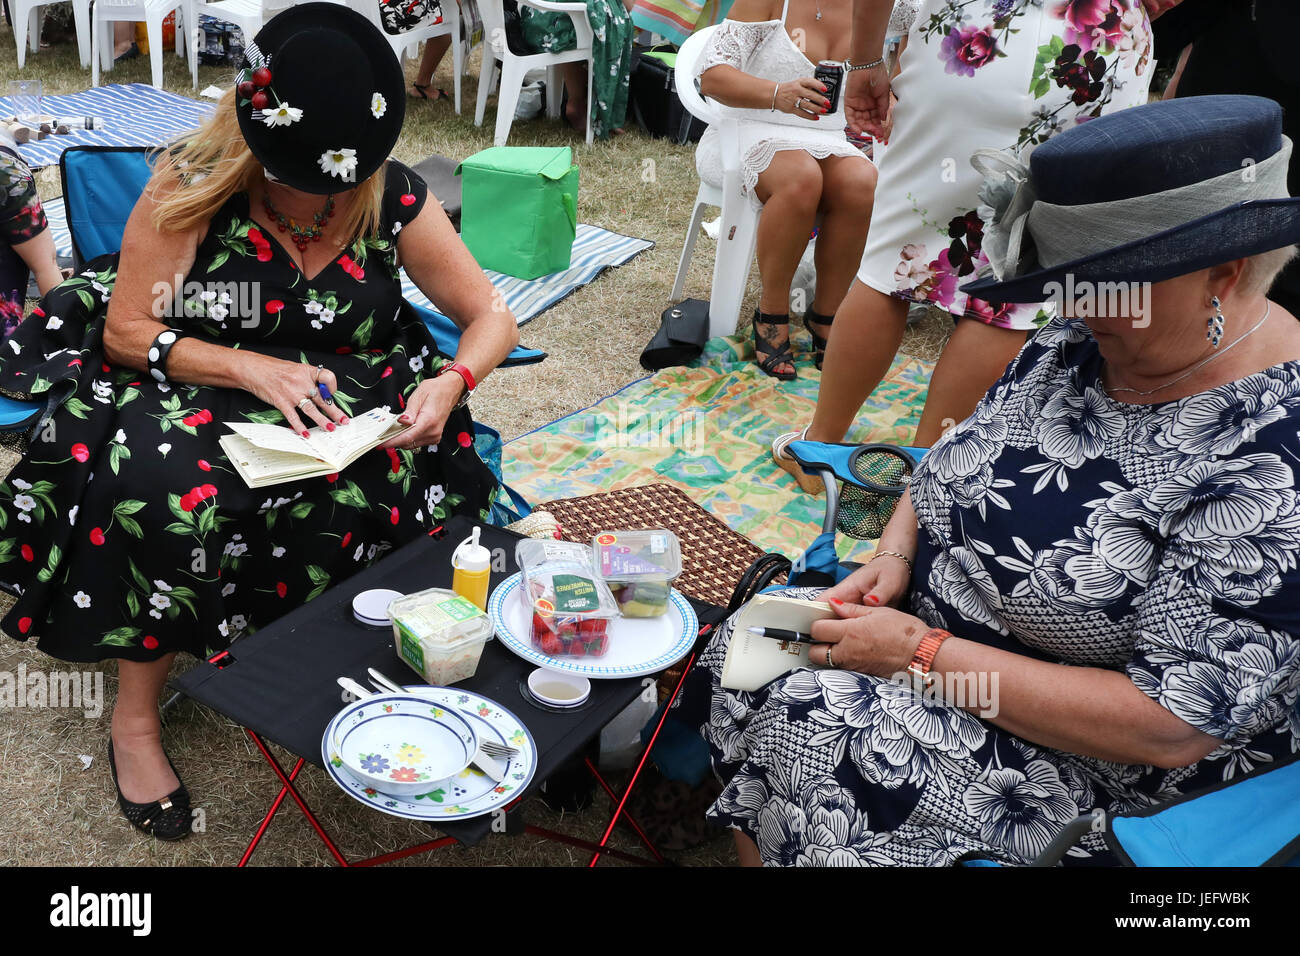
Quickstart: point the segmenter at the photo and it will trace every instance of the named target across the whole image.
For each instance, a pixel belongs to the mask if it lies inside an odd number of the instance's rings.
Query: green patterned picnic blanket
[[[772,439],[811,420],[819,385],[819,372],[808,362],[800,361],[798,380],[783,383],[762,374],[752,362],[752,344],[737,337],[711,339],[702,358],[689,367],[671,368],[634,382],[598,403],[505,444],[505,478],[532,503],[587,495],[660,481],[677,485],[697,503],[764,549],[795,556],[819,533],[824,514],[824,497],[807,495],[770,457]],[[848,440],[911,444],[934,366],[901,353],[862,411]],[[859,557],[873,547],[840,538],[840,555]]]

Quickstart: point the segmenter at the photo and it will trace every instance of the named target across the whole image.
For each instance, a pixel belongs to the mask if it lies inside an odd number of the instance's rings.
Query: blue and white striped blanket
[[[41,113],[59,116],[96,116],[103,119],[104,128],[97,130],[75,130],[65,135],[55,135],[17,147],[20,153],[33,169],[55,165],[64,149],[76,144],[132,146],[164,145],[183,132],[196,128],[205,120],[215,104],[192,99],[142,83],[104,85],[74,94],[46,95],[41,98]],[[0,115],[15,115],[7,97],[0,97]]]
[[[650,241],[622,235],[587,224],[579,224],[572,252],[570,269],[532,280],[524,280],[488,270],[484,271],[501,294],[521,326],[561,300],[577,289],[591,282],[606,269],[622,265],[654,245]],[[58,257],[71,258],[71,246],[62,197],[43,203]],[[435,311],[439,311],[403,272],[403,294],[410,301]]]

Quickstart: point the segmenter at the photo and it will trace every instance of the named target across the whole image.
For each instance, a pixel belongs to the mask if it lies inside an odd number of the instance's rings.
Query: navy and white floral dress
[[[1103,360],[1084,324],[1056,317],[1031,340],[968,420],[948,432],[919,465],[910,490],[920,529],[911,610],[927,622],[961,636],[1048,660],[1121,671],[1163,707],[1224,744],[1195,765],[1169,770],[1082,757],[1026,742],[964,711],[929,704],[898,683],[840,670],[800,669],[752,693],[722,690],[717,683],[731,628],[723,627],[704,653],[686,691],[712,700],[704,731],[725,789],[708,816],[752,837],[768,865],[944,865],[970,854],[1010,862],[1030,861],[1073,818],[1100,806],[1109,812],[1133,810],[1211,786],[1300,753],[1300,569],[1300,437],[1300,363],[1289,362],[1179,401],[1143,406],[1115,402],[1098,385]],[[1088,836],[1067,863],[1113,863],[1099,837]]]

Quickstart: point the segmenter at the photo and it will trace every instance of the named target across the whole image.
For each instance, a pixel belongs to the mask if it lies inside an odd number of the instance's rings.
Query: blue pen
[[[327,386],[323,383],[318,383],[317,387],[322,399],[326,401],[329,404],[333,404],[332,396]]]

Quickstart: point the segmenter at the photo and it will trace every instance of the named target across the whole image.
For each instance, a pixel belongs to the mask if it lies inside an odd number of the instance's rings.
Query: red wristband
[[[476,387],[476,382],[472,373],[465,365],[456,362],[452,362],[441,367],[437,373],[437,377],[449,371],[456,372],[463,380],[466,387],[467,393],[472,393]]]

